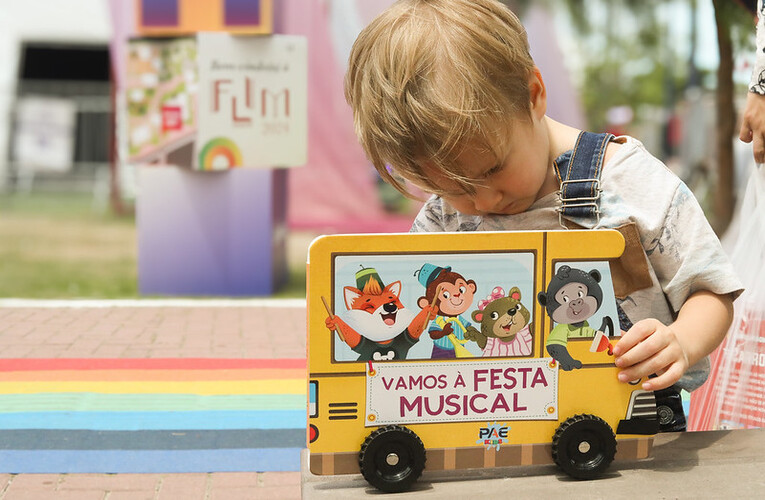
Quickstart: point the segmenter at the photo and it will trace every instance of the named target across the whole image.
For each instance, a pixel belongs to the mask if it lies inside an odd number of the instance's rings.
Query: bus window
[[[539,294],[538,299],[552,320],[552,327],[546,338],[545,347],[548,353],[561,364],[562,369],[567,370],[582,368],[582,364],[609,362],[606,358],[595,353],[605,353],[612,357],[613,344],[611,340],[621,335],[610,267],[607,261],[555,261],[552,275],[544,291]]]
[[[383,361],[519,356],[532,356],[534,347],[533,335],[536,252],[532,251],[509,252],[378,254],[337,254],[333,255],[332,298],[326,297],[327,316],[326,327],[333,331],[332,357],[334,362]],[[437,306],[438,312],[435,318],[427,314],[430,305]]]

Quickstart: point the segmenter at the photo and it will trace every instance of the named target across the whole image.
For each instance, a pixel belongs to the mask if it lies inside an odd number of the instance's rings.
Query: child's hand
[[[667,326],[655,319],[650,318],[635,323],[629,331],[623,335],[614,348],[615,364],[622,369],[619,373],[618,378],[622,383],[640,379],[655,373],[657,377],[650,379],[643,383],[642,388],[646,390],[658,390],[668,387],[677,382],[689,367],[688,357],[674,332]]]

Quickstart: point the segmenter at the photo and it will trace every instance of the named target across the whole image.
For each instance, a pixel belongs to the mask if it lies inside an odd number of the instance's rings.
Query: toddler
[[[626,238],[624,255],[611,266],[623,334],[614,349],[619,380],[625,383],[656,374],[642,384],[647,391],[673,386],[693,390],[706,380],[709,353],[722,341],[732,319],[732,302],[742,287],[691,191],[636,139],[583,132],[547,117],[546,84],[530,56],[526,32],[515,15],[496,0],[401,0],[385,11],[360,33],[352,49],[345,85],[346,98],[353,111],[356,132],[367,155],[382,177],[405,194],[409,194],[401,178],[431,195],[414,222],[412,232],[544,230],[567,228],[617,228]]]

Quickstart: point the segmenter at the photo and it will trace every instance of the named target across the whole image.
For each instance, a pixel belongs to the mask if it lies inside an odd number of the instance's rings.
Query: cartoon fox
[[[435,315],[434,307],[427,305],[417,314],[403,306],[399,298],[402,287],[401,281],[396,281],[384,287],[374,268],[363,268],[356,276],[358,288],[349,286],[344,287],[344,302],[347,310],[344,315],[345,321],[332,314],[326,318],[325,323],[329,330],[336,330],[349,347],[357,353],[360,361],[405,359],[410,349],[419,339],[426,325]]]

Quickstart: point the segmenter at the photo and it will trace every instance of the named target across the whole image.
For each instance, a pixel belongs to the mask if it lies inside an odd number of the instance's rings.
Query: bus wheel
[[[380,428],[371,433],[366,439],[361,448],[359,456],[359,464],[364,478],[372,485],[385,492],[400,492],[408,490],[420,476],[424,468],[426,459],[424,445],[418,436],[408,428],[396,425],[390,425]]]
[[[552,453],[554,461],[564,472],[577,479],[590,479],[596,477],[606,469],[614,459],[616,448],[616,439],[612,429],[606,422],[597,416],[586,414],[580,414],[572,417],[563,422],[557,429],[553,438]]]

